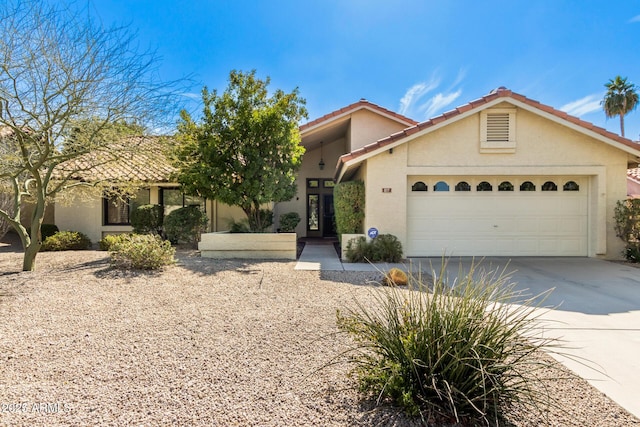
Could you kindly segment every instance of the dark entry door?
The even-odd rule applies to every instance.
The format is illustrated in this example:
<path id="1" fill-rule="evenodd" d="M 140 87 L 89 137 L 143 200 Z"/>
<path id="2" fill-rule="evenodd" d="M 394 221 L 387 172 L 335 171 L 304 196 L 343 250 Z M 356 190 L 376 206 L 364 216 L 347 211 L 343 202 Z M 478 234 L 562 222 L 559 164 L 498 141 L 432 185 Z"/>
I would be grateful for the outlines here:
<path id="1" fill-rule="evenodd" d="M 333 200 L 333 194 L 324 194 L 323 197 L 323 207 L 322 205 L 323 218 L 322 237 L 331 237 L 336 236 L 335 221 L 335 214 Z"/>
<path id="2" fill-rule="evenodd" d="M 307 237 L 332 237 L 336 235 L 335 224 L 335 214 L 333 202 L 333 181 L 329 179 L 307 179 Z"/>

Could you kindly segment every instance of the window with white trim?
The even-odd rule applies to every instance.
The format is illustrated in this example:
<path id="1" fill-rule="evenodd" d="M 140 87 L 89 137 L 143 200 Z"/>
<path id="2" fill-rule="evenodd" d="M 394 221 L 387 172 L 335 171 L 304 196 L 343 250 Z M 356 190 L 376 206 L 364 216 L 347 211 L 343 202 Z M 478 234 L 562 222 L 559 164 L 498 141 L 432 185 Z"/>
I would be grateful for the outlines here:
<path id="1" fill-rule="evenodd" d="M 512 108 L 506 108 L 502 109 L 490 109 L 481 112 L 480 149 L 480 153 L 511 153 L 515 152 L 516 146 L 515 134 L 516 118 L 516 109 Z"/>

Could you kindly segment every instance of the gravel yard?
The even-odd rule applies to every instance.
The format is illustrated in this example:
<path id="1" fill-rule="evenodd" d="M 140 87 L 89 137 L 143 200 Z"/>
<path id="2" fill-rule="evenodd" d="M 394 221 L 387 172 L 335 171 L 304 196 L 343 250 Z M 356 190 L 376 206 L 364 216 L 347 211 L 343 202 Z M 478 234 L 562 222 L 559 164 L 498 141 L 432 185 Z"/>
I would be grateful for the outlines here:
<path id="1" fill-rule="evenodd" d="M 318 426 L 419 425 L 390 406 L 376 407 L 360 397 L 344 363 L 319 369 L 347 347 L 346 337 L 331 335 L 336 332 L 335 311 L 355 298 L 368 299 L 371 287 L 365 284 L 378 276 L 367 273 L 293 271 L 294 263 L 226 261 L 203 259 L 190 252 L 179 252 L 180 263 L 159 273 L 123 272 L 109 268 L 107 253 L 97 251 L 42 253 L 37 258 L 37 272 L 20 272 L 22 254 L 0 249 L 0 314 L 3 320 L 3 332 L 0 338 L 1 373 L 0 378 L 0 425 L 203 425 Z M 548 410 L 543 418 L 516 411 L 509 415 L 513 426 L 640 426 L 640 422 L 581 379 L 572 377 L 551 383 L 551 393 L 558 406 Z"/>

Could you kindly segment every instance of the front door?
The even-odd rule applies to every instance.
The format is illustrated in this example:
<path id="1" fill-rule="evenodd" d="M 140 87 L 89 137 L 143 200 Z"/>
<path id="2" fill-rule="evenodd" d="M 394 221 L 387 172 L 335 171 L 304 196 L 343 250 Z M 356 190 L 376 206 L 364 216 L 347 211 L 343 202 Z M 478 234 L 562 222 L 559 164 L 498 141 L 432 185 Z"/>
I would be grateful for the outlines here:
<path id="1" fill-rule="evenodd" d="M 336 235 L 335 224 L 335 217 L 333 201 L 333 190 L 334 182 L 330 179 L 325 179 L 316 178 L 307 180 L 307 237 L 332 237 Z"/>

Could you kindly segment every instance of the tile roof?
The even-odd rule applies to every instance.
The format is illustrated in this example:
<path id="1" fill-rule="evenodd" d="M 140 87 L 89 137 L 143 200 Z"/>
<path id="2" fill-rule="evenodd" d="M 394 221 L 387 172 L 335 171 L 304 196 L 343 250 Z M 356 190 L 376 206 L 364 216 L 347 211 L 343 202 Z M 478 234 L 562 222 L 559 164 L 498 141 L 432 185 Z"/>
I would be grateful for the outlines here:
<path id="1" fill-rule="evenodd" d="M 640 182 L 640 168 L 632 168 L 627 170 L 627 177 L 635 181 Z"/>
<path id="2" fill-rule="evenodd" d="M 133 181 L 138 182 L 168 182 L 175 169 L 170 163 L 166 155 L 166 137 L 129 137 L 118 143 L 111 144 L 108 149 L 89 153 L 68 161 L 59 165 L 56 172 L 63 176 L 67 176 L 71 179 L 86 182 L 108 181 L 115 182 Z"/>
<path id="3" fill-rule="evenodd" d="M 513 92 L 505 87 L 501 87 L 493 90 L 487 95 L 439 115 L 429 120 L 422 122 L 386 137 L 352 152 L 341 156 L 338 162 L 336 176 L 339 174 L 340 170 L 346 162 L 350 161 L 402 139 L 446 121 L 450 120 L 462 114 L 481 107 L 487 104 L 500 99 L 513 99 L 534 108 L 550 114 L 585 129 L 632 148 L 636 150 L 640 150 L 640 144 L 636 143 L 629 139 L 620 136 L 614 133 L 547 105 L 542 104 L 538 101 L 530 99 L 520 94 Z"/>
<path id="4" fill-rule="evenodd" d="M 414 120 L 380 106 L 365 99 L 361 99 L 361 100 L 327 114 L 312 121 L 304 124 L 299 127 L 300 132 L 302 132 L 317 125 L 330 120 L 336 117 L 342 116 L 347 114 L 364 108 L 373 110 L 396 119 L 397 121 L 408 123 L 410 126 L 419 123 Z"/>

